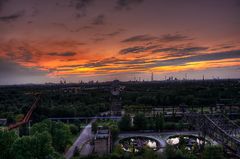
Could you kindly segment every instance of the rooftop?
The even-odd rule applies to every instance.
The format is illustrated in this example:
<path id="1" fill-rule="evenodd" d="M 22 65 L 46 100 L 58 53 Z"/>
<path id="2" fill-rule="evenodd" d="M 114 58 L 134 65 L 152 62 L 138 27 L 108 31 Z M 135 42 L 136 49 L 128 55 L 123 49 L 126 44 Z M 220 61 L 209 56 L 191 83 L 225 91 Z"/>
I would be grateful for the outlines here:
<path id="1" fill-rule="evenodd" d="M 109 130 L 107 129 L 101 129 L 103 130 L 98 130 L 96 134 L 95 139 L 108 138 L 109 136 Z"/>

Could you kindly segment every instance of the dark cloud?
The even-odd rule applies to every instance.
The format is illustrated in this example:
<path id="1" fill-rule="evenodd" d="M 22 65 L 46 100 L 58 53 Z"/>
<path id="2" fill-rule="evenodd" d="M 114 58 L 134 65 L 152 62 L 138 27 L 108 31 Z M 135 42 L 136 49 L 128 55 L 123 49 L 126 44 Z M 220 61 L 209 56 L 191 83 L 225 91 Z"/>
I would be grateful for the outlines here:
<path id="1" fill-rule="evenodd" d="M 107 33 L 96 33 L 94 38 L 91 39 L 95 42 L 100 42 L 106 40 L 110 38 L 112 38 L 120 34 L 126 30 L 123 29 L 119 29 L 113 32 Z"/>
<path id="2" fill-rule="evenodd" d="M 126 30 L 124 29 L 119 29 L 116 31 L 105 34 L 101 34 L 104 36 L 107 36 L 112 37 L 120 34 L 124 32 Z"/>
<path id="3" fill-rule="evenodd" d="M 226 49 L 232 49 L 233 51 L 233 47 L 234 49 L 237 45 L 233 43 L 224 43 L 219 45 L 218 45 L 212 48 L 211 47 L 211 51 L 214 51 Z"/>
<path id="4" fill-rule="evenodd" d="M 183 48 L 178 51 L 180 52 L 196 52 L 208 50 L 208 47 L 185 47 L 187 48 Z"/>
<path id="5" fill-rule="evenodd" d="M 93 68 L 97 68 L 101 69 L 98 67 L 110 66 L 115 64 L 118 65 L 129 65 L 125 67 L 135 67 L 139 65 L 137 64 L 141 64 L 145 63 L 145 59 L 140 59 L 128 60 L 120 59 L 113 57 L 110 58 L 106 58 L 101 60 L 95 61 L 90 61 L 86 64 L 80 65 L 70 65 L 60 66 L 59 69 L 61 70 L 65 69 L 63 70 L 70 70 L 75 68 L 88 67 Z"/>
<path id="6" fill-rule="evenodd" d="M 36 67 L 30 67 L 32 68 L 22 66 L 16 63 L 3 59 L 0 58 L 0 84 L 13 84 L 37 82 L 42 82 L 42 81 L 49 72 L 47 71 L 43 71 Z"/>
<path id="7" fill-rule="evenodd" d="M 51 52 L 53 53 L 48 53 L 49 56 L 62 56 L 65 57 L 74 56 L 77 54 L 74 52 L 61 52 L 63 53 L 55 52 Z"/>
<path id="8" fill-rule="evenodd" d="M 125 70 L 129 70 L 127 71 L 131 70 L 134 70 L 134 72 L 137 71 L 141 71 L 139 70 L 144 71 L 145 67 L 144 65 L 131 65 L 129 66 L 122 66 L 115 68 L 107 67 L 109 68 L 99 68 L 96 70 L 101 71 L 110 71 Z"/>
<path id="9" fill-rule="evenodd" d="M 115 57 L 107 58 L 97 61 L 90 61 L 86 64 L 80 65 L 68 65 L 59 67 L 59 70 L 63 71 L 63 70 L 67 71 L 76 68 L 86 67 L 90 68 L 94 68 L 98 71 L 95 73 L 104 73 L 106 71 L 122 70 L 126 70 L 143 71 L 149 68 L 157 67 L 162 66 L 176 66 L 183 65 L 189 62 L 193 62 L 210 61 L 235 58 L 240 58 L 240 50 L 236 50 L 236 51 L 223 52 L 219 52 L 208 54 L 204 54 L 186 57 L 166 60 L 148 60 L 143 58 L 141 59 L 128 60 L 124 59 L 119 59 Z M 119 65 L 119 67 L 108 67 L 106 66 L 111 66 L 113 65 Z"/>
<path id="10" fill-rule="evenodd" d="M 145 51 L 145 47 L 141 46 L 136 46 L 134 47 L 126 48 L 119 51 L 119 54 L 126 54 L 133 53 L 137 53 Z"/>
<path id="11" fill-rule="evenodd" d="M 74 5 L 76 9 L 80 10 L 85 9 L 95 0 L 72 0 L 70 1 L 71 5 Z"/>
<path id="12" fill-rule="evenodd" d="M 99 15 L 93 19 L 92 24 L 93 25 L 104 25 L 105 24 L 106 16 L 103 14 L 101 14 Z"/>
<path id="13" fill-rule="evenodd" d="M 32 21 L 27 21 L 27 24 L 32 24 L 34 22 Z"/>
<path id="14" fill-rule="evenodd" d="M 104 35 L 109 36 L 111 36 L 109 37 L 115 36 L 121 33 L 120 31 L 117 31 L 115 32 L 110 33 Z"/>
<path id="15" fill-rule="evenodd" d="M 78 17 L 86 16 L 86 12 L 88 7 L 95 1 L 93 0 L 71 0 L 70 2 L 70 6 L 73 6 L 77 11 L 78 9 L 78 14 L 77 12 L 76 17 L 80 18 Z"/>
<path id="16" fill-rule="evenodd" d="M 146 34 L 143 35 L 138 35 L 130 37 L 126 39 L 122 40 L 122 42 L 142 42 L 146 41 L 150 42 L 154 41 L 163 42 L 172 42 L 177 41 L 188 40 L 192 40 L 187 36 L 179 34 L 166 34 L 159 37 L 158 36 L 154 36 Z"/>
<path id="17" fill-rule="evenodd" d="M 74 32 L 78 32 L 84 30 L 88 30 L 94 28 L 91 26 L 82 26 L 84 27 L 79 27 L 75 29 L 68 29 L 68 31 L 76 33 Z"/>
<path id="18" fill-rule="evenodd" d="M 0 0 L 0 12 L 1 12 L 4 5 L 8 0 Z"/>
<path id="19" fill-rule="evenodd" d="M 42 51 L 41 51 L 30 43 L 22 41 L 23 40 L 10 39 L 10 40 L 0 43 L 0 53 L 1 51 L 4 55 L 5 54 L 7 60 L 10 60 L 19 63 L 29 63 L 35 64 L 39 61 L 43 54 L 42 55 Z"/>
<path id="20" fill-rule="evenodd" d="M 153 50 L 152 53 L 156 53 L 161 52 L 166 53 L 166 56 L 169 57 L 179 57 L 183 56 L 190 55 L 194 54 L 198 52 L 208 50 L 208 47 L 188 47 L 182 48 L 174 47 L 170 47 L 168 48 L 162 48 Z"/>
<path id="21" fill-rule="evenodd" d="M 89 63 L 82 66 L 86 67 L 96 67 L 107 66 L 107 65 L 115 63 L 117 60 L 118 62 L 118 59 L 113 57 L 111 58 L 107 58 L 99 61 L 95 61 L 89 62 Z"/>
<path id="22" fill-rule="evenodd" d="M 165 42 L 178 41 L 185 40 L 189 40 L 191 39 L 187 37 L 187 36 L 179 34 L 167 34 L 163 35 L 160 39 L 160 40 Z"/>
<path id="23" fill-rule="evenodd" d="M 33 62 L 33 55 L 34 57 L 33 53 L 24 47 L 17 47 L 16 50 L 11 50 L 11 49 L 7 51 L 6 55 L 9 60 L 20 62 Z"/>
<path id="24" fill-rule="evenodd" d="M 90 61 L 86 64 L 80 65 L 70 65 L 60 66 L 59 69 L 62 70 L 62 69 L 69 70 L 76 68 L 87 67 L 93 68 L 97 68 L 101 67 L 115 65 L 113 64 L 119 65 L 117 64 L 123 65 L 121 64 L 125 65 L 129 65 L 126 67 L 130 67 L 131 64 L 131 68 L 133 66 L 137 66 L 135 65 L 141 64 L 145 62 L 145 59 L 140 59 L 128 60 L 120 59 L 113 57 L 109 58 L 106 58 L 101 60 L 95 61 Z"/>
<path id="25" fill-rule="evenodd" d="M 105 38 L 101 37 L 99 38 L 94 38 L 92 39 L 94 43 L 95 41 L 96 43 L 99 42 L 106 40 Z"/>
<path id="26" fill-rule="evenodd" d="M 117 0 L 117 2 L 115 8 L 118 10 L 127 9 L 127 10 L 131 9 L 137 5 L 143 2 L 145 0 Z"/>
<path id="27" fill-rule="evenodd" d="M 77 64 L 75 65 L 66 65 L 60 66 L 57 68 L 71 68 L 82 67 L 84 65 Z"/>
<path id="28" fill-rule="evenodd" d="M 86 45 L 86 43 L 77 41 L 75 40 L 58 40 L 54 41 L 49 41 L 49 44 L 53 45 L 60 46 L 67 48 L 72 48 L 84 45 Z"/>
<path id="29" fill-rule="evenodd" d="M 164 48 L 156 49 L 152 51 L 153 53 L 164 52 L 175 52 L 179 50 L 180 49 L 178 49 L 174 47 L 170 47 L 168 48 Z"/>
<path id="30" fill-rule="evenodd" d="M 95 69 L 103 71 L 118 70 L 122 70 L 126 69 L 131 70 L 129 69 L 138 70 L 144 70 L 147 68 L 149 68 L 161 66 L 172 66 L 183 65 L 189 62 L 193 62 L 208 61 L 218 60 L 236 58 L 240 58 L 240 50 L 236 50 L 236 51 L 223 52 L 219 52 L 210 54 L 205 54 L 187 57 L 182 58 L 178 58 L 167 60 L 152 60 L 148 62 L 152 64 L 147 63 L 146 59 L 138 59 L 130 60 L 118 59 L 113 57 L 111 58 L 107 58 L 99 61 L 91 62 L 85 65 L 74 65 L 74 67 L 98 67 Z M 116 64 L 124 65 L 117 68 L 101 68 L 104 66 L 110 66 L 115 64 L 118 65 Z"/>
<path id="31" fill-rule="evenodd" d="M 159 46 L 157 45 L 153 45 L 151 46 L 145 46 L 147 47 L 143 46 L 136 46 L 123 49 L 119 51 L 119 54 L 125 55 L 124 54 L 138 53 L 148 51 L 157 47 Z"/>
<path id="32" fill-rule="evenodd" d="M 23 47 L 20 47 L 19 50 L 22 54 L 21 53 L 22 56 L 21 57 L 22 61 L 27 62 L 31 62 L 33 58 L 33 54 L 27 49 Z"/>
<path id="33" fill-rule="evenodd" d="M 17 12 L 13 14 L 5 16 L 1 16 L 0 18 L 0 22 L 10 22 L 14 21 L 18 19 L 24 15 L 24 11 L 21 11 Z"/>
<path id="34" fill-rule="evenodd" d="M 70 32 L 74 33 L 84 30 L 88 30 L 93 28 L 93 26 L 87 26 L 89 25 L 83 26 L 82 26 L 75 28 L 71 28 L 66 25 L 63 23 L 57 23 L 53 22 L 55 23 L 51 23 L 52 25 L 64 30 Z"/>
<path id="35" fill-rule="evenodd" d="M 224 46 L 223 46 L 219 49 L 227 49 L 235 47 L 234 45 L 226 45 Z"/>
<path id="36" fill-rule="evenodd" d="M 232 50 L 234 51 L 223 52 L 219 52 L 207 54 L 204 54 L 192 56 L 180 58 L 178 58 L 167 60 L 161 60 L 153 61 L 155 63 L 148 66 L 150 67 L 157 66 L 168 66 L 181 65 L 185 64 L 189 62 L 193 62 L 210 61 L 219 60 L 235 58 L 240 58 L 240 50 Z"/>
<path id="37" fill-rule="evenodd" d="M 0 57 L 0 76 L 3 77 L 5 77 L 2 75 L 11 74 L 15 75 L 13 74 L 29 75 L 33 76 L 36 75 L 43 75 L 47 73 L 44 71 L 42 71 L 35 67 L 30 67 L 32 68 L 25 67 L 11 61 L 5 60 L 7 59 L 1 59 Z"/>
<path id="38" fill-rule="evenodd" d="M 80 28 L 84 29 L 92 29 L 94 27 L 90 26 L 87 25 Z"/>
<path id="39" fill-rule="evenodd" d="M 154 36 L 150 36 L 150 35 L 145 34 L 143 35 L 138 35 L 130 37 L 126 39 L 122 40 L 122 42 L 142 42 L 147 41 L 158 40 L 159 38 Z"/>
<path id="40" fill-rule="evenodd" d="M 36 7 L 38 6 L 33 6 L 31 9 L 31 17 L 36 17 L 40 12 L 38 8 Z"/>
<path id="41" fill-rule="evenodd" d="M 60 23 L 52 22 L 54 23 L 50 23 L 55 27 L 56 27 L 69 31 L 71 30 L 63 23 Z"/>
<path id="42" fill-rule="evenodd" d="M 142 64 L 146 62 L 146 60 L 144 59 L 135 59 L 133 60 L 118 60 L 113 64 L 126 64 L 133 65 Z"/>
<path id="43" fill-rule="evenodd" d="M 172 53 L 168 55 L 174 57 L 183 55 L 192 54 L 200 51 L 204 51 L 208 49 L 207 47 L 190 47 L 180 48 L 176 47 L 162 48 L 158 48 L 161 46 L 157 45 L 152 45 L 148 46 L 136 46 L 123 49 L 119 51 L 119 54 L 123 54 L 122 55 L 126 54 L 139 53 L 149 51 L 151 50 L 153 54 L 154 53 L 162 52 L 167 53 Z"/>
<path id="44" fill-rule="evenodd" d="M 240 1 L 239 0 L 235 0 L 235 5 L 238 7 L 240 7 Z"/>

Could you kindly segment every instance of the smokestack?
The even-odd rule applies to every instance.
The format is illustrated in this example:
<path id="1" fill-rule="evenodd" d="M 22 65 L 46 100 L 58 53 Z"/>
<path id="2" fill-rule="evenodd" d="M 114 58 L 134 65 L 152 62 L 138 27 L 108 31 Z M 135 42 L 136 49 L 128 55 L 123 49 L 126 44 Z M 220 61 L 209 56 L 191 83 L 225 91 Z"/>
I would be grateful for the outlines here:
<path id="1" fill-rule="evenodd" d="M 154 80 L 153 73 L 152 71 L 151 76 L 151 81 L 153 81 Z"/>

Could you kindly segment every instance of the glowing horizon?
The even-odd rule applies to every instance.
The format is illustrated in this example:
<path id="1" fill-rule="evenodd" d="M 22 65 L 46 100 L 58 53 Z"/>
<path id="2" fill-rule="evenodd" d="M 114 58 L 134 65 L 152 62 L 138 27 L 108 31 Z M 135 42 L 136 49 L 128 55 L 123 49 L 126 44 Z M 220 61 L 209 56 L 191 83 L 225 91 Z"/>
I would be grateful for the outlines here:
<path id="1" fill-rule="evenodd" d="M 186 0 L 182 1 L 126 0 L 106 0 L 102 1 L 92 0 L 53 0 L 47 1 L 25 0 L 0 0 L 0 84 L 38 83 L 57 82 L 62 76 L 73 82 L 95 80 L 103 81 L 116 79 L 125 80 L 132 80 L 136 76 L 146 80 L 150 79 L 150 73 L 154 72 L 156 79 L 162 79 L 166 76 L 175 76 L 182 79 L 186 73 L 192 78 L 201 79 L 204 73 L 206 78 L 218 77 L 225 78 L 240 78 L 240 27 L 239 12 L 240 6 L 238 0 L 198 1 Z"/>

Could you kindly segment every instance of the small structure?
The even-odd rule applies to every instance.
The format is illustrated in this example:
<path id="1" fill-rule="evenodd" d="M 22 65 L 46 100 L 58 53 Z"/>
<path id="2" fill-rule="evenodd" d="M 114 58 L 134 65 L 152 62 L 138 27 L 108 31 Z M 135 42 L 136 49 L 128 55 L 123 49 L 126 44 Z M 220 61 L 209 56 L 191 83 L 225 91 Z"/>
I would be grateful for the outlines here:
<path id="1" fill-rule="evenodd" d="M 113 83 L 111 89 L 111 95 L 110 99 L 111 103 L 111 109 L 110 107 L 111 115 L 114 116 L 121 116 L 121 95 L 120 97 L 121 87 L 119 86 L 119 82 L 120 81 L 117 80 L 113 81 Z"/>
<path id="2" fill-rule="evenodd" d="M 108 129 L 100 129 L 102 130 L 98 130 L 95 136 L 94 143 L 95 147 L 94 145 L 94 153 L 96 153 L 100 155 L 107 154 L 111 152 L 111 137 L 110 130 Z"/>
<path id="3" fill-rule="evenodd" d="M 7 122 L 7 119 L 1 118 L 0 119 L 0 126 L 6 126 Z"/>

